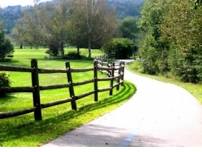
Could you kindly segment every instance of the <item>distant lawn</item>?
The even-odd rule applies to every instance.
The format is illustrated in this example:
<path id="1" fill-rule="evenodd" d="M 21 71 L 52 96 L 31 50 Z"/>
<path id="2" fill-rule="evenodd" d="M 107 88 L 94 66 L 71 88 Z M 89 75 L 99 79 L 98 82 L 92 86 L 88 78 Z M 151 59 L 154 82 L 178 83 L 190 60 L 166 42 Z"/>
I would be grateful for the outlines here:
<path id="1" fill-rule="evenodd" d="M 33 49 L 29 48 L 21 49 L 15 48 L 14 57 L 12 60 L 17 60 L 18 62 L 20 58 L 21 59 L 25 60 L 34 58 L 41 59 L 41 60 L 47 58 L 49 55 L 45 52 L 49 49 L 47 48 L 38 48 L 40 49 L 32 48 Z M 94 58 L 98 56 L 102 56 L 104 54 L 101 50 L 97 49 L 92 49 L 92 58 Z M 72 52 L 75 53 L 77 52 L 77 49 L 76 48 L 68 47 L 70 48 L 65 48 L 65 54 L 72 53 Z M 80 55 L 86 57 L 88 57 L 88 49 L 82 48 L 80 50 Z M 29 55 L 30 54 L 32 55 Z"/>
<path id="2" fill-rule="evenodd" d="M 200 83 L 201 84 L 186 83 L 176 79 L 177 78 L 171 77 L 172 76 L 167 77 L 160 75 L 151 75 L 140 73 L 141 65 L 136 61 L 132 62 L 134 63 L 129 64 L 129 69 L 138 74 L 140 74 L 144 76 L 145 76 L 158 80 L 171 83 L 175 84 L 182 87 L 188 91 L 194 96 L 198 99 L 198 100 L 202 105 L 202 84 Z"/>
<path id="3" fill-rule="evenodd" d="M 99 56 L 102 56 L 104 54 L 101 50 L 97 49 L 93 49 L 92 52 L 92 58 Z M 80 55 L 83 56 L 88 57 L 88 49 L 82 48 L 80 50 Z M 70 52 L 77 52 L 76 48 L 65 48 L 65 52 L 66 54 Z"/>
<path id="4" fill-rule="evenodd" d="M 93 95 L 85 98 L 78 101 L 78 106 L 79 110 L 76 112 L 71 110 L 70 103 L 46 109 L 43 110 L 43 121 L 39 122 L 35 122 L 33 117 L 33 113 L 13 118 L 0 120 L 0 146 L 38 146 L 51 140 L 66 132 L 84 124 L 114 109 L 119 106 L 131 96 L 133 95 L 136 89 L 131 83 L 127 83 L 118 91 L 114 90 L 114 96 L 109 97 L 109 92 L 101 93 L 99 95 L 99 102 L 95 103 L 93 100 Z M 46 52 L 45 54 L 46 49 L 25 49 L 21 50 L 17 49 L 11 62 L 4 62 L 0 63 L 6 65 L 15 65 L 30 66 L 30 60 L 34 58 L 38 59 L 40 69 L 41 68 L 55 68 L 64 69 L 65 64 L 64 60 L 49 60 L 45 58 Z M 25 108 L 29 108 L 33 106 L 32 99 L 32 94 L 24 93 L 18 94 L 12 94 L 5 98 L 0 98 L 0 112 L 3 112 L 17 110 Z M 45 103 L 61 99 L 69 98 L 69 93 L 67 88 L 65 89 L 60 89 L 48 91 L 41 91 L 41 102 Z M 30 74 L 26 73 L 8 72 L 9 76 L 11 80 L 11 86 L 31 86 L 31 78 Z M 40 84 L 43 85 L 59 84 L 63 84 L 67 83 L 66 74 L 47 74 L 43 75 L 40 75 Z M 74 68 L 85 68 L 93 66 L 93 60 L 70 60 L 71 66 Z M 89 72 L 83 73 L 74 74 L 73 77 L 74 82 L 79 82 L 93 78 L 93 72 Z M 82 94 L 93 90 L 93 84 L 90 84 L 81 86 L 75 88 L 76 95 Z M 109 87 L 109 82 L 100 82 L 99 85 L 100 88 Z M 93 52 L 93 56 L 99 55 L 101 51 L 97 50 Z M 100 77 L 104 77 L 105 75 L 99 74 Z M 82 53 L 87 54 L 85 49 Z"/>

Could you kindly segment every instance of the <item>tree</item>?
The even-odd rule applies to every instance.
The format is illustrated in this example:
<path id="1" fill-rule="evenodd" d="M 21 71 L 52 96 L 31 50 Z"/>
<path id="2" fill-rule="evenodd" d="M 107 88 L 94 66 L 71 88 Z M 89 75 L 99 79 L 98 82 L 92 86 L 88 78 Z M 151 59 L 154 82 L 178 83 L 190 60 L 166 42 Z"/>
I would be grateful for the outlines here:
<path id="1" fill-rule="evenodd" d="M 72 43 L 77 45 L 75 46 L 80 47 L 87 47 L 89 51 L 89 56 L 91 59 L 91 49 L 94 48 L 99 48 L 106 42 L 111 39 L 116 30 L 117 26 L 117 24 L 116 17 L 114 12 L 107 4 L 106 0 L 99 1 L 95 0 L 75 0 L 72 4 L 70 19 L 71 29 L 72 33 L 69 35 L 73 35 L 72 39 L 70 38 Z M 76 30 L 75 26 L 79 28 Z M 77 17 L 79 17 L 79 21 L 78 19 Z"/>
<path id="2" fill-rule="evenodd" d="M 49 48 L 50 51 L 58 52 L 61 57 L 64 57 L 64 46 L 67 41 L 68 37 L 69 12 L 70 7 L 69 6 L 69 1 L 67 0 L 61 0 L 57 3 L 56 7 L 51 10 L 50 7 L 52 7 L 50 3 L 49 7 L 47 4 L 44 9 L 40 14 L 41 27 L 42 25 L 44 30 L 43 32 L 45 37 L 46 42 L 47 41 Z"/>
<path id="3" fill-rule="evenodd" d="M 143 8 L 141 13 L 141 17 L 139 23 L 140 27 L 142 31 L 143 38 L 140 44 L 140 51 L 139 55 L 142 59 L 143 63 L 144 72 L 152 74 L 155 74 L 161 72 L 161 73 L 165 73 L 169 71 L 168 60 L 167 56 L 168 58 L 169 51 L 168 53 L 169 48 L 169 44 L 168 44 L 167 40 L 162 38 L 162 34 L 160 29 L 162 22 L 164 18 L 164 14 L 166 13 L 167 1 L 163 0 L 146 0 Z"/>
<path id="4" fill-rule="evenodd" d="M 116 29 L 116 17 L 113 11 L 107 4 L 105 0 L 100 1 L 94 0 L 57 0 L 50 3 L 35 5 L 33 9 L 28 12 L 24 13 L 23 17 L 16 26 L 17 29 L 15 30 L 16 40 L 23 34 L 23 42 L 32 45 L 44 45 L 49 47 L 49 53 L 56 56 L 59 55 L 63 57 L 64 55 L 64 45 L 68 42 L 78 48 L 83 47 L 88 48 L 89 52 L 89 57 L 91 57 L 91 48 L 100 48 L 107 40 L 111 39 Z"/>
<path id="5" fill-rule="evenodd" d="M 19 25 L 18 23 L 13 29 L 11 34 L 12 38 L 16 43 L 20 45 L 20 49 L 23 49 L 24 44 L 26 44 L 26 39 L 25 35 L 26 35 L 25 29 L 23 24 L 19 24 L 21 23 L 19 22 L 18 21 Z"/>
<path id="6" fill-rule="evenodd" d="M 2 27 L 0 27 L 0 59 L 4 59 L 7 55 L 13 52 L 13 47 L 11 43 L 8 39 L 5 38 L 4 33 Z"/>
<path id="7" fill-rule="evenodd" d="M 142 5 L 144 1 L 145 0 L 108 0 L 109 5 L 116 10 L 117 15 L 120 19 L 124 19 L 122 18 L 129 16 L 136 17 L 140 16 L 140 12 Z"/>
<path id="8" fill-rule="evenodd" d="M 36 46 L 36 47 L 43 44 L 43 34 L 41 26 L 40 26 L 41 24 L 39 20 L 39 15 L 35 7 L 31 9 L 24 12 L 22 18 L 19 20 L 18 21 L 16 25 L 12 31 L 12 36 L 15 41 L 20 44 L 21 49 L 23 45 L 30 45 L 32 48 L 32 46 Z"/>
<path id="9" fill-rule="evenodd" d="M 26 9 L 21 7 L 22 6 L 8 6 L 8 7 L 0 9 L 0 18 L 4 23 L 4 28 L 5 34 L 10 34 L 12 30 L 12 29 L 15 25 L 18 19 L 20 19 L 20 18 L 22 14 L 23 9 Z"/>
<path id="10" fill-rule="evenodd" d="M 126 17 L 126 19 L 125 17 L 121 23 L 120 27 L 119 27 L 122 37 L 127 38 L 128 38 L 135 41 L 137 39 L 139 30 L 138 27 L 137 23 L 137 19 L 136 19 L 132 17 Z"/>
<path id="11" fill-rule="evenodd" d="M 200 1 L 194 1 L 186 0 L 182 1 L 178 0 L 174 0 L 169 3 L 168 11 L 167 12 L 163 23 L 161 27 L 161 30 L 164 36 L 168 39 L 175 49 L 174 55 L 178 58 L 170 56 L 170 62 L 172 65 L 172 71 L 178 75 L 183 80 L 189 82 L 197 82 L 202 79 L 202 45 L 201 47 L 202 41 L 202 7 Z M 177 12 L 178 16 L 175 15 Z"/>
<path id="12" fill-rule="evenodd" d="M 125 38 L 115 38 L 113 39 L 107 43 L 105 44 L 103 48 L 105 52 L 110 59 L 112 58 L 113 59 L 126 59 L 131 57 L 134 52 L 135 48 L 134 42 L 132 40 Z"/>
<path id="13" fill-rule="evenodd" d="M 142 58 L 144 70 L 149 73 L 155 74 L 160 72 L 164 74 L 170 71 L 176 76 L 177 76 L 183 81 L 196 83 L 202 80 L 202 32 L 202 8 L 201 1 L 195 0 L 183 0 L 185 1 L 177 0 L 147 0 L 144 5 L 140 22 L 140 26 L 144 34 L 143 39 L 141 45 L 140 57 Z"/>
<path id="14" fill-rule="evenodd" d="M 48 46 L 49 48 L 49 52 L 51 55 L 64 57 L 64 44 L 66 43 L 67 39 L 67 29 L 68 17 L 69 13 L 68 10 L 69 4 L 68 6 L 68 1 L 64 0 L 61 0 L 56 3 L 56 5 L 52 5 L 52 3 L 48 3 L 36 5 L 30 10 L 25 12 L 22 18 L 18 23 L 13 31 L 13 35 L 17 42 L 18 41 L 19 41 L 32 46 Z"/>
<path id="15" fill-rule="evenodd" d="M 86 32 L 85 16 L 84 15 L 85 11 L 83 3 L 82 3 L 78 1 L 71 1 L 71 15 L 69 17 L 68 34 L 68 41 L 71 45 L 76 46 L 77 50 L 77 55 L 80 55 L 80 48 L 83 47 L 87 47 L 84 33 L 86 33 Z"/>

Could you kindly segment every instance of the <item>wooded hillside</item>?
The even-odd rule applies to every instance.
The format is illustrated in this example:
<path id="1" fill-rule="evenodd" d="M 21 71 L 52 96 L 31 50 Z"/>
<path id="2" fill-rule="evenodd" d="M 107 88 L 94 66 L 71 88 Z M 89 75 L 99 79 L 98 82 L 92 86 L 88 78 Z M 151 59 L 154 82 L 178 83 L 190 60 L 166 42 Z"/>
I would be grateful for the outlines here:
<path id="1" fill-rule="evenodd" d="M 135 16 L 135 17 L 140 15 L 140 9 L 142 5 L 144 0 L 108 0 L 109 5 L 114 9 L 116 10 L 117 14 L 118 17 L 123 18 L 127 16 Z M 19 5 L 20 6 L 11 6 L 4 8 L 5 9 L 0 8 L 0 21 L 1 19 L 4 23 L 4 28 L 6 33 L 9 34 L 12 30 L 12 29 L 15 25 L 18 19 L 22 17 L 22 13 L 26 10 L 28 10 L 32 8 L 30 7 L 23 7 Z M 42 5 L 43 5 L 43 3 L 39 4 Z M 45 3 L 49 3 L 51 2 L 47 2 Z"/>

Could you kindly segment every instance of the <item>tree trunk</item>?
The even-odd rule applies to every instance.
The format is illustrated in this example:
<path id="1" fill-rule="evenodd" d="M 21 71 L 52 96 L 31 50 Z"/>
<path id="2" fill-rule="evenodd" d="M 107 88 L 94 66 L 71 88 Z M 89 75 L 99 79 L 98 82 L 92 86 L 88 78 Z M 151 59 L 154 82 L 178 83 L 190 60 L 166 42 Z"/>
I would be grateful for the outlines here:
<path id="1" fill-rule="evenodd" d="M 89 53 L 88 58 L 91 58 L 91 49 L 92 45 L 91 47 L 92 40 L 91 38 L 92 32 L 92 9 L 93 5 L 92 7 L 93 2 L 92 4 L 93 1 L 91 0 L 87 0 L 86 3 L 88 9 L 87 10 L 87 23 L 88 37 L 88 49 Z"/>
<path id="2" fill-rule="evenodd" d="M 77 46 L 77 55 L 80 56 L 80 48 L 81 47 Z"/>
<path id="3" fill-rule="evenodd" d="M 61 42 L 60 47 L 61 57 L 64 57 L 64 44 L 65 43 Z"/>
<path id="4" fill-rule="evenodd" d="M 88 58 L 91 58 L 92 54 L 91 56 L 91 39 L 89 39 L 88 42 L 88 49 L 89 53 Z"/>
<path id="5" fill-rule="evenodd" d="M 20 44 L 20 49 L 23 49 L 23 43 Z"/>

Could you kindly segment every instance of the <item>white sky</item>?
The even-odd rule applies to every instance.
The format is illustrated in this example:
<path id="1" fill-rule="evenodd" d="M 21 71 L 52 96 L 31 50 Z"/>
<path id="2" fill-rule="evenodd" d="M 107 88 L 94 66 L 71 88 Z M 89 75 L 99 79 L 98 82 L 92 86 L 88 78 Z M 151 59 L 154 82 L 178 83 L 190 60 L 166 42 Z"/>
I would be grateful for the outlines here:
<path id="1" fill-rule="evenodd" d="M 24 6 L 29 5 L 33 5 L 33 0 L 0 0 L 0 7 L 4 8 L 5 7 L 7 6 L 20 5 Z M 49 0 L 41 0 L 41 2 L 46 1 L 51 1 Z"/>

